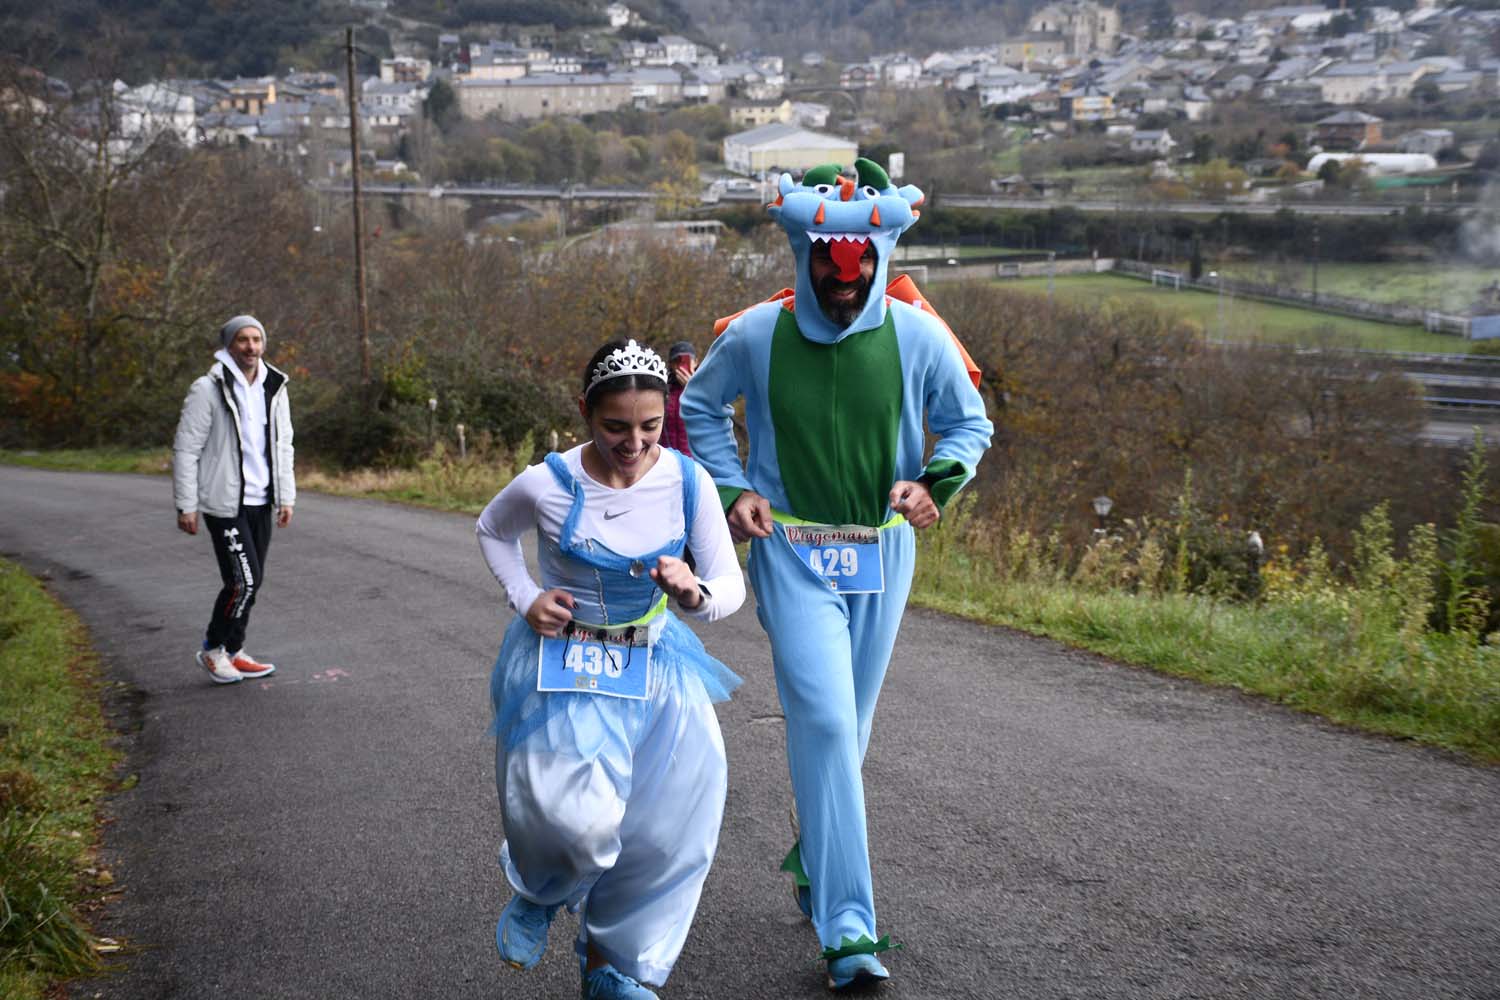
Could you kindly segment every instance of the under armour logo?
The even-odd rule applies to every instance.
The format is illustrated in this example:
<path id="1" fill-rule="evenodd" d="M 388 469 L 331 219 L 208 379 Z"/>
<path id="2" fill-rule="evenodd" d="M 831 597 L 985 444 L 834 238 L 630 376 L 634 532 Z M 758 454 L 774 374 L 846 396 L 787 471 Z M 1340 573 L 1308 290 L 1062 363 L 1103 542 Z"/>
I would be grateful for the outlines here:
<path id="1" fill-rule="evenodd" d="M 225 529 L 224 536 L 228 544 L 227 549 L 231 552 L 236 552 L 243 551 L 244 547 L 242 543 L 238 541 L 239 530 L 236 528 Z"/>

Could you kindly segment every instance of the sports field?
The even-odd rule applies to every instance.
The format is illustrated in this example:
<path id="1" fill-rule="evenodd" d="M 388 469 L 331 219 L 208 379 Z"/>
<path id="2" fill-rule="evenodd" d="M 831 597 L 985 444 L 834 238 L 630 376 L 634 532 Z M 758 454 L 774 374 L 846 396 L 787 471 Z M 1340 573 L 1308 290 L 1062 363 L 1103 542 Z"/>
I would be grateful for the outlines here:
<path id="1" fill-rule="evenodd" d="M 1462 312 L 1478 298 L 1484 288 L 1500 281 L 1500 268 L 1437 262 L 1364 263 L 1324 263 L 1317 266 L 1317 288 L 1320 293 L 1346 296 L 1379 303 L 1407 305 L 1441 312 Z M 1221 268 L 1229 277 L 1254 282 L 1286 285 L 1304 291 L 1312 291 L 1314 269 L 1310 261 L 1298 260 L 1275 264 L 1252 262 L 1228 262 Z M 1179 268 L 1186 275 L 1188 266 L 1184 261 Z"/>
<path id="2" fill-rule="evenodd" d="M 1370 350 L 1433 353 L 1468 353 L 1473 343 L 1462 338 L 1428 333 L 1418 326 L 1397 326 L 1240 298 L 1231 295 L 1187 290 L 1177 291 L 1140 280 L 1109 274 L 1057 277 L 1054 292 L 1062 300 L 1074 302 L 1096 301 L 1107 298 L 1148 301 L 1155 307 L 1174 311 L 1196 322 L 1210 338 L 1317 346 L 1355 347 Z M 1002 281 L 1002 286 L 1046 293 L 1047 278 Z"/>

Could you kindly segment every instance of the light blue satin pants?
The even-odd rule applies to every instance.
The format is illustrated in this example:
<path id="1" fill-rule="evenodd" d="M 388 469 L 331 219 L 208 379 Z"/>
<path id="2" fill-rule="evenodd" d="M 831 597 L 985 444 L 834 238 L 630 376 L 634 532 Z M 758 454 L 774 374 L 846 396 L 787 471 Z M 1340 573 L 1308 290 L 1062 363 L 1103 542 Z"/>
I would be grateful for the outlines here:
<path id="1" fill-rule="evenodd" d="M 580 906 L 579 952 L 589 943 L 620 971 L 642 982 L 664 984 L 685 943 L 715 850 L 725 802 L 727 769 L 722 738 L 713 707 L 702 693 L 687 699 L 677 686 L 661 684 L 653 693 L 652 712 L 627 714 L 620 699 L 592 697 L 602 723 L 596 732 L 577 732 L 581 717 L 554 720 L 570 737 L 542 729 L 513 750 L 498 742 L 496 776 L 505 835 L 499 860 L 514 891 L 537 903 Z M 590 745 L 588 758 L 570 749 L 570 741 Z"/>
<path id="2" fill-rule="evenodd" d="M 839 595 L 799 560 L 778 524 L 772 537 L 752 542 L 749 577 L 757 599 L 759 618 L 770 639 L 778 691 L 786 722 L 787 759 L 800 825 L 801 859 L 812 889 L 813 923 L 821 944 L 838 948 L 843 937 L 877 936 L 867 841 L 865 803 L 861 772 L 877 700 L 910 590 L 915 558 L 914 530 L 907 524 L 881 531 L 885 586 L 883 594 Z"/>

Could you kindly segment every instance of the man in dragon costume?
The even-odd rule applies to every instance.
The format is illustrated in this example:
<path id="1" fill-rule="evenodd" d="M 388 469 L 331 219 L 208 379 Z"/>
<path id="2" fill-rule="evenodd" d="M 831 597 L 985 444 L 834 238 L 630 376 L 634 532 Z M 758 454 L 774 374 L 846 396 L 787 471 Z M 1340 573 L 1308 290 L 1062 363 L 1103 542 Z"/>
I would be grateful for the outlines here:
<path id="1" fill-rule="evenodd" d="M 787 755 L 801 834 L 782 867 L 796 875 L 798 902 L 813 921 L 834 990 L 889 978 L 877 955 L 891 948 L 889 937 L 877 937 L 861 771 L 877 700 L 910 589 L 915 557 L 914 529 L 935 524 L 943 507 L 972 476 L 993 432 L 966 355 L 944 323 L 918 300 L 887 287 L 888 261 L 898 238 L 916 219 L 923 194 L 910 184 L 896 190 L 879 164 L 856 159 L 856 181 L 831 164 L 809 170 L 799 183 L 783 174 L 771 213 L 786 230 L 797 265 L 796 286 L 727 320 L 680 400 L 694 454 L 713 476 L 735 537 L 752 540 L 749 573 L 772 650 L 778 691 L 786 720 Z M 734 401 L 742 397 L 749 436 L 748 460 L 741 464 L 731 423 Z M 928 431 L 938 440 L 924 462 Z"/>

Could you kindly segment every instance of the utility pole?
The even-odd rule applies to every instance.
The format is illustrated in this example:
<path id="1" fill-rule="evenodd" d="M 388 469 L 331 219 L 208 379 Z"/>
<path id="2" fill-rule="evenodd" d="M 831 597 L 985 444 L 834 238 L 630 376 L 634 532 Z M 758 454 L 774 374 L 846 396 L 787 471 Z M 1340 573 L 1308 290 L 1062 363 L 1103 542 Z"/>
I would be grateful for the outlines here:
<path id="1" fill-rule="evenodd" d="M 360 175 L 359 128 L 357 108 L 355 64 L 354 31 L 353 26 L 346 28 L 346 56 L 353 206 L 353 216 L 357 325 L 360 347 L 361 381 L 367 385 L 371 377 L 370 353 L 363 239 L 363 228 Z"/>
<path id="2" fill-rule="evenodd" d="M 1315 304 L 1317 301 L 1319 292 L 1318 285 L 1318 269 L 1320 253 L 1320 235 L 1318 218 L 1314 215 L 1312 241 L 1313 246 L 1312 275 L 1312 296 Z"/>

